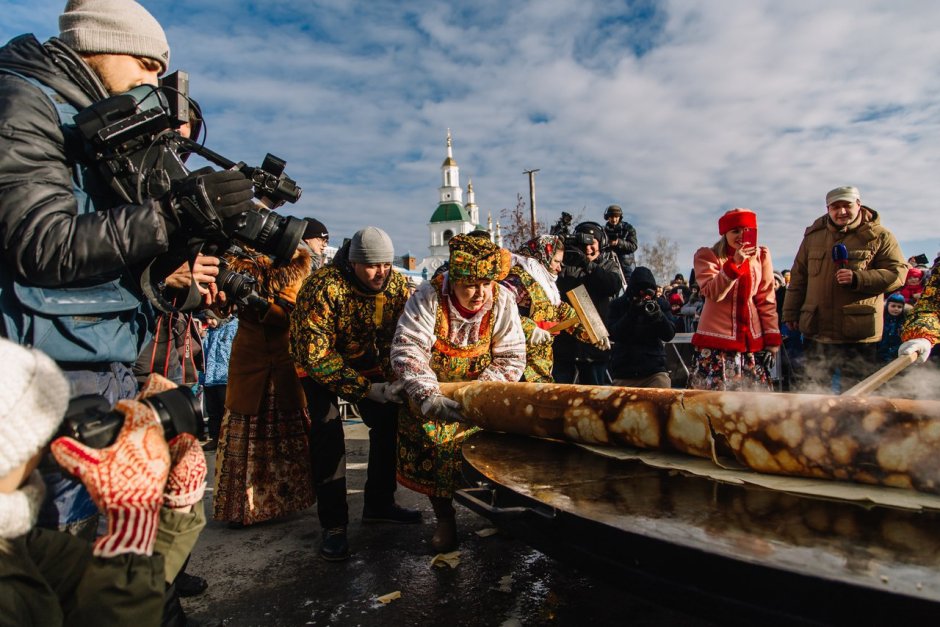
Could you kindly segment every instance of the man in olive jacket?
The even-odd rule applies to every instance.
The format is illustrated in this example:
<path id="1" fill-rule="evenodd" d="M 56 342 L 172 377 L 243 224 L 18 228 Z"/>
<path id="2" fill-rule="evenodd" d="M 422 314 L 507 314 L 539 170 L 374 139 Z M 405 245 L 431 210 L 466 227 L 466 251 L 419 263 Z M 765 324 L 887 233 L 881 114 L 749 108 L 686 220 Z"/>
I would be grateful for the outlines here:
<path id="1" fill-rule="evenodd" d="M 794 331 L 801 332 L 806 340 L 806 364 L 804 387 L 821 386 L 840 392 L 871 373 L 877 367 L 876 346 L 882 334 L 884 295 L 902 286 L 908 268 L 896 239 L 881 223 L 877 212 L 861 204 L 859 192 L 855 187 L 839 187 L 826 194 L 827 213 L 808 227 L 794 261 L 783 307 L 783 321 Z M 832 380 L 838 370 L 838 383 Z"/>

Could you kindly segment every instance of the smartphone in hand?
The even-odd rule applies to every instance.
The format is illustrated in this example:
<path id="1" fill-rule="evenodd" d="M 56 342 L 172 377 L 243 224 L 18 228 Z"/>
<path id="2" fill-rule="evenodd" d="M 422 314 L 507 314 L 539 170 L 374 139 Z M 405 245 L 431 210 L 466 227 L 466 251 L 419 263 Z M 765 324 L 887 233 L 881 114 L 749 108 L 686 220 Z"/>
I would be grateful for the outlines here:
<path id="1" fill-rule="evenodd" d="M 741 242 L 742 246 L 752 247 L 757 245 L 757 233 L 756 229 L 747 228 L 742 232 L 741 237 Z"/>

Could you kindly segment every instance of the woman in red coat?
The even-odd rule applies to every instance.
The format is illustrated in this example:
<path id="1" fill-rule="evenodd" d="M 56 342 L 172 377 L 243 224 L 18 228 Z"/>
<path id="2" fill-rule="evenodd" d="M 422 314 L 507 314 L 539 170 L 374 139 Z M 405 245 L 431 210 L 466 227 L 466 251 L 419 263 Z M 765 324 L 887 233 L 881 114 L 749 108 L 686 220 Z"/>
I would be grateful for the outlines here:
<path id="1" fill-rule="evenodd" d="M 781 343 L 774 290 L 773 268 L 768 248 L 756 244 L 757 222 L 755 213 L 747 209 L 731 209 L 719 219 L 719 232 L 722 237 L 713 247 L 698 249 L 694 258 L 695 277 L 705 301 L 697 330 L 692 339 L 694 354 L 689 386 L 696 389 L 723 390 L 771 390 L 769 370 Z"/>

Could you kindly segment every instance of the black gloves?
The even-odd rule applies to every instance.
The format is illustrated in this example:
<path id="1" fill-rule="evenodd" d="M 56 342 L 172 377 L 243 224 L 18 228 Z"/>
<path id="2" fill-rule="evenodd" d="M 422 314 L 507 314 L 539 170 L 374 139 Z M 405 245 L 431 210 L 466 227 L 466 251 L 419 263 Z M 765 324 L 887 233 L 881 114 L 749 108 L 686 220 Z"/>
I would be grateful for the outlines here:
<path id="1" fill-rule="evenodd" d="M 181 226 L 187 226 L 197 233 L 204 233 L 222 230 L 222 223 L 228 219 L 248 211 L 252 206 L 251 200 L 254 195 L 252 184 L 241 172 L 231 170 L 213 171 L 209 167 L 196 171 L 173 185 L 173 190 L 165 197 L 164 212 L 168 235 Z"/>

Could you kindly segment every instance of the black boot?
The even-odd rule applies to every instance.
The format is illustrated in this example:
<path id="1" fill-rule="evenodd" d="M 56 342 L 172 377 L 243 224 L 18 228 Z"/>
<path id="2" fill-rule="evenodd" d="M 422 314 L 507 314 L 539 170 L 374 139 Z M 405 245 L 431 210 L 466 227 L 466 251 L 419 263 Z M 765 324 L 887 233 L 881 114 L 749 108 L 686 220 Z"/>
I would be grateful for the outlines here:
<path id="1" fill-rule="evenodd" d="M 445 497 L 429 497 L 437 519 L 437 526 L 431 540 L 431 545 L 434 550 L 439 553 L 451 551 L 457 547 L 457 536 L 455 512 L 451 498 Z"/>
<path id="2" fill-rule="evenodd" d="M 343 561 L 349 558 L 350 554 L 346 531 L 346 527 L 337 527 L 323 530 L 323 536 L 320 551 L 320 556 L 327 561 Z"/>

